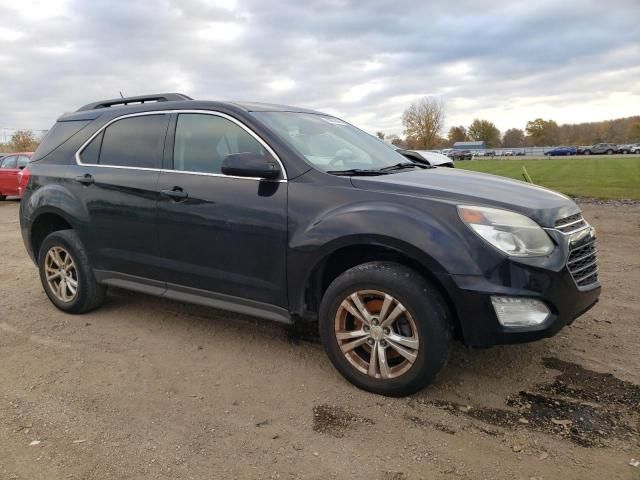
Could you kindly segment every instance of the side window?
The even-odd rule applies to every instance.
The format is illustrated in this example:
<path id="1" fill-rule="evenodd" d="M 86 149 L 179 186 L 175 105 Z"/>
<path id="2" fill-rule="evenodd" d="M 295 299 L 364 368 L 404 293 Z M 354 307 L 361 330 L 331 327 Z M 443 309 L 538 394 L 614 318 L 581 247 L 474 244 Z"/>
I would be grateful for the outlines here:
<path id="1" fill-rule="evenodd" d="M 183 171 L 209 173 L 220 173 L 223 160 L 229 154 L 250 152 L 267 155 L 266 151 L 258 141 L 246 131 L 233 122 L 222 117 L 203 114 L 179 114 L 176 127 L 174 151 L 174 170 Z"/>
<path id="2" fill-rule="evenodd" d="M 85 164 L 99 164 L 99 159 L 100 151 L 104 134 L 104 130 L 103 129 L 82 151 L 80 155 L 81 162 Z"/>
<path id="3" fill-rule="evenodd" d="M 13 169 L 17 168 L 17 156 L 9 156 L 4 159 L 0 168 L 5 169 Z"/>
<path id="4" fill-rule="evenodd" d="M 164 142 L 169 115 L 163 114 L 156 115 L 147 115 L 124 118 L 113 123 L 104 130 L 98 161 L 99 165 L 124 166 L 142 168 L 161 168 Z"/>
<path id="5" fill-rule="evenodd" d="M 30 160 L 30 158 L 26 156 L 20 156 L 18 157 L 17 168 L 23 168 L 27 166 Z"/>

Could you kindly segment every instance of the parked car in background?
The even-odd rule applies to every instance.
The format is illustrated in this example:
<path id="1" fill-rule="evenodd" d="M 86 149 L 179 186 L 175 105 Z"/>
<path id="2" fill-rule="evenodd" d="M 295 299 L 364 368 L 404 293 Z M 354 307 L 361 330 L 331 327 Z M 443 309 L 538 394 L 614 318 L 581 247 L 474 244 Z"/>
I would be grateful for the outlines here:
<path id="1" fill-rule="evenodd" d="M 471 160 L 473 156 L 470 150 L 452 150 L 448 152 L 447 156 L 453 160 Z"/>
<path id="2" fill-rule="evenodd" d="M 503 150 L 502 153 L 503 156 L 514 156 L 514 154 L 513 150 Z"/>
<path id="3" fill-rule="evenodd" d="M 556 147 L 552 149 L 545 152 L 544 155 L 547 156 L 569 156 L 576 155 L 577 151 L 576 147 L 566 146 L 562 146 L 560 147 Z"/>
<path id="4" fill-rule="evenodd" d="M 640 143 L 634 143 L 636 144 L 631 144 L 619 145 L 618 148 L 618 153 L 625 154 L 640 154 Z"/>
<path id="5" fill-rule="evenodd" d="M 525 156 L 525 150 L 523 149 L 517 149 L 515 150 L 514 151 L 514 155 L 517 156 Z"/>
<path id="6" fill-rule="evenodd" d="M 495 151 L 491 150 L 478 150 L 473 152 L 473 156 L 476 157 L 491 157 L 495 156 Z"/>
<path id="7" fill-rule="evenodd" d="M 599 143 L 589 146 L 581 146 L 577 147 L 577 154 L 581 155 L 602 154 L 606 154 L 610 155 L 615 153 L 618 151 L 618 147 L 616 144 L 608 143 Z"/>
<path id="8" fill-rule="evenodd" d="M 397 151 L 408 159 L 433 166 L 454 168 L 455 166 L 453 160 L 445 155 L 434 151 L 420 150 L 399 150 Z"/>
<path id="9" fill-rule="evenodd" d="M 19 153 L 9 154 L 0 160 L 0 201 L 4 200 L 9 196 L 21 196 L 19 189 L 19 175 L 29 162 L 33 152 L 25 152 L 23 153 Z"/>

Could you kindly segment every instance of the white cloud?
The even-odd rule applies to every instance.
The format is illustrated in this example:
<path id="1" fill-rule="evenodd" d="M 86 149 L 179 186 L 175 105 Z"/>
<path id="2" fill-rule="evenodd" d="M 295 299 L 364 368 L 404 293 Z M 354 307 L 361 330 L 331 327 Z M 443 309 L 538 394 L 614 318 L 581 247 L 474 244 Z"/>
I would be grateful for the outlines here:
<path id="1" fill-rule="evenodd" d="M 384 0 L 357 1 L 289 0 L 128 0 L 122 3 L 111 0 L 0 0 L 0 17 L 12 20 L 0 26 L 0 126 L 47 129 L 61 113 L 98 99 L 116 97 L 121 89 L 128 95 L 176 90 L 197 98 L 254 100 L 305 106 L 335 114 L 371 132 L 402 133 L 401 114 L 410 103 L 425 95 L 440 96 L 446 103 L 446 125 L 467 124 L 476 117 L 491 119 L 503 131 L 511 127 L 523 128 L 527 120 L 540 116 L 562 123 L 595 120 L 640 114 L 640 23 L 640 3 L 636 0 L 615 0 L 615 7 L 597 0 L 513 4 L 504 0 L 434 2 L 403 0 L 390 8 Z"/>

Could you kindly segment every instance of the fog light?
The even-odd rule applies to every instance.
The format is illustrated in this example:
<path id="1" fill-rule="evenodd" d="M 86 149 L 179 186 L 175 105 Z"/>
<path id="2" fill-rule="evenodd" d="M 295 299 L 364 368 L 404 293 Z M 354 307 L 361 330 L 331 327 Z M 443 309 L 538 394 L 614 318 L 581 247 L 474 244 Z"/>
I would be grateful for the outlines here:
<path id="1" fill-rule="evenodd" d="M 491 299 L 495 312 L 500 323 L 506 327 L 519 327 L 534 326 L 542 324 L 550 316 L 550 311 L 544 302 L 535 299 L 520 297 L 491 296 Z"/>

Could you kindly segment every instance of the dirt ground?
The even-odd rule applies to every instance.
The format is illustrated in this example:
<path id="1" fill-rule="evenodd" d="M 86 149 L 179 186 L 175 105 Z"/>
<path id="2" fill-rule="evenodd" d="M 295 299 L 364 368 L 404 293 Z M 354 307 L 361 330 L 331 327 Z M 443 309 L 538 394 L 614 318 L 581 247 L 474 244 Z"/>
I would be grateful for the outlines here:
<path id="1" fill-rule="evenodd" d="M 36 269 L 27 257 L 19 233 L 17 200 L 0 204 L 0 479 L 201 479 L 226 478 L 505 479 L 640 479 L 640 468 L 629 464 L 640 456 L 640 206 L 582 204 L 586 216 L 598 229 L 603 292 L 600 304 L 554 338 L 531 344 L 474 350 L 455 345 L 449 363 L 435 385 L 407 399 L 390 399 L 356 390 L 335 372 L 318 343 L 298 339 L 280 325 L 113 289 L 104 308 L 82 316 L 65 315 L 52 307 L 40 287 Z"/>

